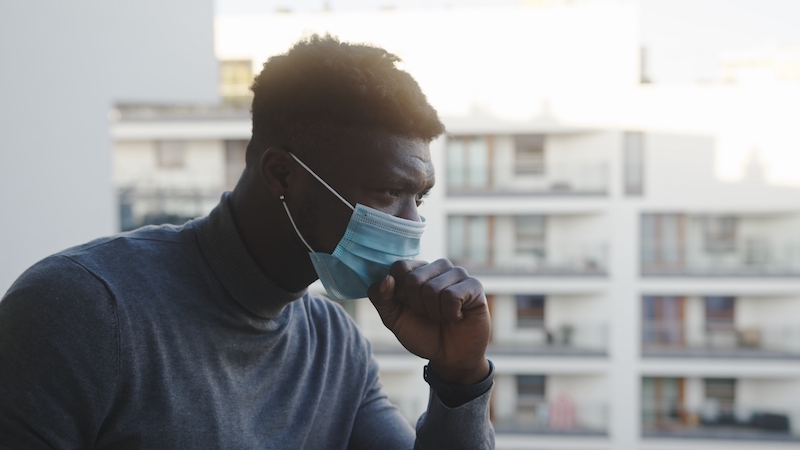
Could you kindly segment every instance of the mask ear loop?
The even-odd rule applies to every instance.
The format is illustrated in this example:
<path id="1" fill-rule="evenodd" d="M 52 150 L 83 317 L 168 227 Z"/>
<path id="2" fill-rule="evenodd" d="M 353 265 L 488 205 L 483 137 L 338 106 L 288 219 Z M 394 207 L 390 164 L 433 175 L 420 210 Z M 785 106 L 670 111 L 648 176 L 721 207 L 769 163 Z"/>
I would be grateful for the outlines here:
<path id="1" fill-rule="evenodd" d="M 313 171 L 305 164 L 301 161 L 291 152 L 286 152 L 297 162 L 304 168 L 324 186 L 337 197 L 348 206 L 351 210 L 355 210 L 351 203 L 350 203 L 331 187 L 323 180 Z"/>
<path id="2" fill-rule="evenodd" d="M 286 203 L 284 195 L 280 195 L 279 199 L 281 200 L 282 204 L 295 231 L 298 236 L 311 253 L 314 253 L 314 251 L 303 237 L 299 231 L 295 223 Z"/>

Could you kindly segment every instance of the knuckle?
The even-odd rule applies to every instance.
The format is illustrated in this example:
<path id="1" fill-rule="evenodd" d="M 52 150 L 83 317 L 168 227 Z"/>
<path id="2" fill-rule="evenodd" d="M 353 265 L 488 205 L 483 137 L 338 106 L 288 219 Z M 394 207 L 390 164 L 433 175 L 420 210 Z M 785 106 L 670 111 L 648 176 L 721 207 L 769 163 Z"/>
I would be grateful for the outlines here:
<path id="1" fill-rule="evenodd" d="M 421 295 L 426 298 L 438 298 L 440 293 L 440 289 L 432 283 L 428 282 L 421 286 L 420 291 Z"/>
<path id="2" fill-rule="evenodd" d="M 400 271 L 404 271 L 405 272 L 410 271 L 410 265 L 409 260 L 398 260 L 391 265 L 390 270 Z"/>
<path id="3" fill-rule="evenodd" d="M 435 261 L 435 263 L 439 266 L 443 266 L 449 268 L 453 268 L 453 265 L 451 261 L 445 258 L 442 258 Z"/>
<path id="4" fill-rule="evenodd" d="M 482 293 L 483 289 L 483 286 L 481 282 L 477 279 L 472 277 L 469 277 L 468 279 L 475 289 L 479 289 Z"/>
<path id="5" fill-rule="evenodd" d="M 468 273 L 466 269 L 460 266 L 456 266 L 451 269 L 452 270 L 457 274 L 459 279 L 461 280 L 468 279 L 470 278 Z"/>
<path id="6" fill-rule="evenodd" d="M 448 304 L 455 302 L 460 302 L 460 294 L 454 286 L 450 286 L 441 291 L 440 297 L 443 303 Z"/>
<path id="7" fill-rule="evenodd" d="M 413 272 L 409 272 L 404 278 L 405 284 L 409 287 L 418 289 L 424 284 L 424 280 L 421 275 Z"/>

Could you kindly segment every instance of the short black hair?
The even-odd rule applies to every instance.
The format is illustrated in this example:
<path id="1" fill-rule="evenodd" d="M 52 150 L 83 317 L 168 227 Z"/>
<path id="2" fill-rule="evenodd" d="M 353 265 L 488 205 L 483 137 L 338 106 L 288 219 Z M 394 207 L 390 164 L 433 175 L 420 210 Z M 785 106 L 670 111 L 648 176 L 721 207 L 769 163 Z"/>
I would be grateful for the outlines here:
<path id="1" fill-rule="evenodd" d="M 436 111 L 428 102 L 419 85 L 408 73 L 395 67 L 400 58 L 384 49 L 369 45 L 343 42 L 328 34 L 324 36 L 313 34 L 299 41 L 286 53 L 270 57 L 253 83 L 252 123 L 253 143 L 263 151 L 269 146 L 291 146 L 296 140 L 323 139 L 327 130 L 347 128 L 359 130 L 381 131 L 400 136 L 430 141 L 446 131 Z"/>

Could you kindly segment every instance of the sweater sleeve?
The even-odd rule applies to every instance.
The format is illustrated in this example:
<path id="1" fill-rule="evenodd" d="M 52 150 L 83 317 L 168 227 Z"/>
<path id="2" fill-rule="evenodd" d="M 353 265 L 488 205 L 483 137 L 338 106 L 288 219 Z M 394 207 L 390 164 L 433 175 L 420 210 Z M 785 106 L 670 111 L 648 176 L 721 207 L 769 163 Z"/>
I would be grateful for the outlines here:
<path id="1" fill-rule="evenodd" d="M 112 297 L 104 284 L 81 266 L 64 256 L 53 256 L 34 265 L 17 280 L 0 302 L 0 424 L 0 449 L 62 449 L 93 448 L 99 430 L 110 407 L 117 380 L 119 339 Z"/>
<path id="2" fill-rule="evenodd" d="M 454 449 L 473 450 L 495 449 L 494 431 L 489 419 L 489 401 L 492 389 L 490 388 L 486 393 L 458 407 L 450 408 L 444 405 L 432 389 L 430 391 L 428 409 L 419 419 L 416 426 L 417 438 L 415 446 L 415 450 L 432 449 Z"/>
<path id="3" fill-rule="evenodd" d="M 368 363 L 368 386 L 357 415 L 348 448 L 352 450 L 370 449 L 399 450 L 408 450 L 412 447 L 416 450 L 481 450 L 494 448 L 494 432 L 489 419 L 489 398 L 491 389 L 479 397 L 465 404 L 455 408 L 446 407 L 431 389 L 428 409 L 418 420 L 416 430 L 416 441 L 412 427 L 401 414 L 398 408 L 389 401 L 383 391 L 378 375 L 378 365 L 374 357 L 370 357 Z"/>

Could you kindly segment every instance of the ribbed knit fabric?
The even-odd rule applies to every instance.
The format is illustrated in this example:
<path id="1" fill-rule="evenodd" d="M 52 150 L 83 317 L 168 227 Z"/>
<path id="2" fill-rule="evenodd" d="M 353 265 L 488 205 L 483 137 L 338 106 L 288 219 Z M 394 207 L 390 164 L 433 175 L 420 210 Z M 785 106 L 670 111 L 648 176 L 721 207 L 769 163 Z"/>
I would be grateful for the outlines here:
<path id="1" fill-rule="evenodd" d="M 235 226 L 225 197 L 209 216 L 180 226 L 149 227 L 72 248 L 37 263 L 17 280 L 0 302 L 0 448 L 19 449 L 410 449 L 491 449 L 495 438 L 488 418 L 489 392 L 459 408 L 446 408 L 432 392 L 427 413 L 420 418 L 416 434 L 382 392 L 377 367 L 368 342 L 338 304 L 305 292 L 287 293 L 266 277 L 247 252 Z"/>

